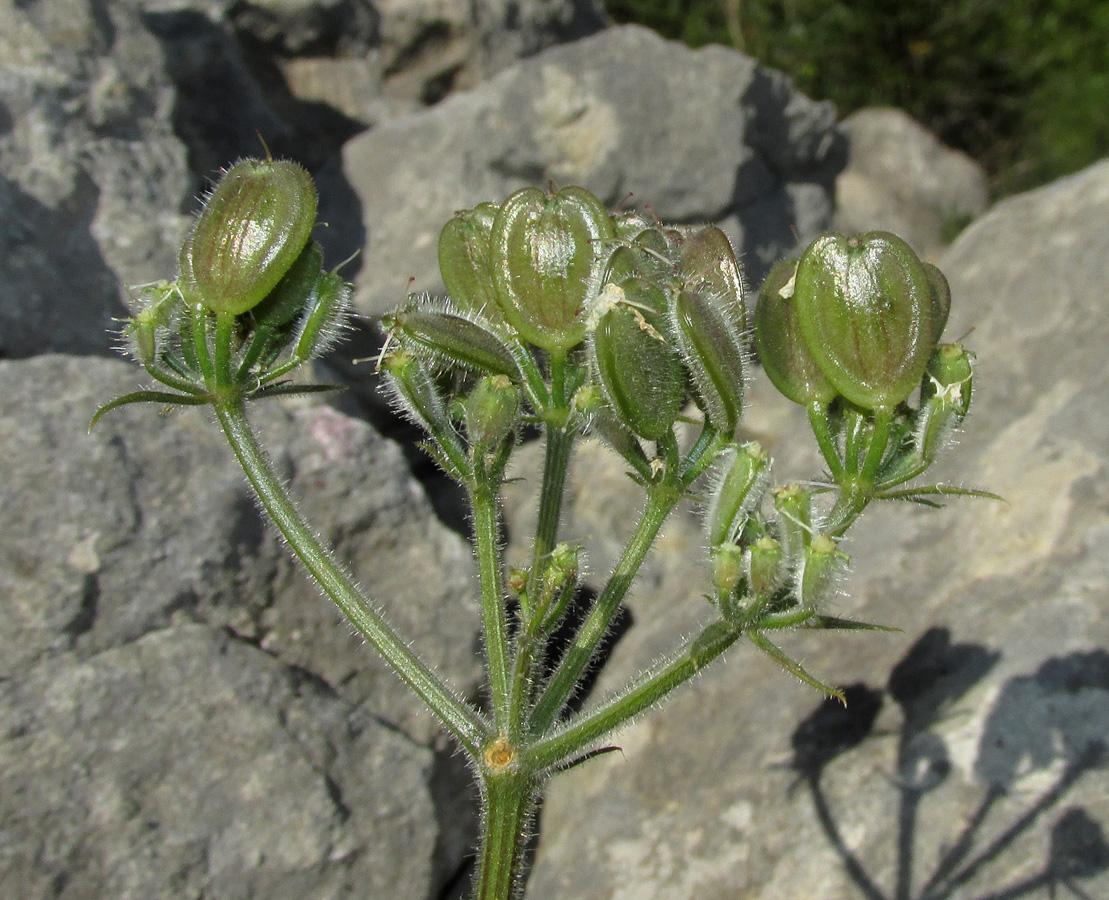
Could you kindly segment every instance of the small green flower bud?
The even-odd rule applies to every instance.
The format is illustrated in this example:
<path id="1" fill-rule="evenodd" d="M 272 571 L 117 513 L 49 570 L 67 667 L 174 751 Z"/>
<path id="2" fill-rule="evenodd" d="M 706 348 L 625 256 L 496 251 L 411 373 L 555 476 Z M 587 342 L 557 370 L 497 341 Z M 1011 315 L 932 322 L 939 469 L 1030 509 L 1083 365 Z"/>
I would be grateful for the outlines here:
<path id="1" fill-rule="evenodd" d="M 618 286 L 609 284 L 602 299 L 610 305 L 597 324 L 591 345 L 601 385 L 616 417 L 636 434 L 646 440 L 657 441 L 672 428 L 680 411 L 684 394 L 684 376 L 680 358 L 660 330 L 666 325 L 660 312 L 666 301 L 659 287 L 643 279 L 629 279 Z"/>
<path id="2" fill-rule="evenodd" d="M 746 555 L 747 575 L 749 588 L 754 597 L 761 599 L 771 596 L 780 588 L 784 581 L 785 571 L 785 554 L 779 541 L 768 535 L 764 535 L 750 547 Z"/>
<path id="3" fill-rule="evenodd" d="M 680 272 L 684 279 L 686 288 L 707 288 L 720 303 L 721 308 L 729 311 L 735 320 L 737 330 L 744 335 L 747 330 L 747 323 L 742 274 L 727 236 L 716 226 L 707 226 L 697 231 L 685 241 L 681 248 L 680 261 Z"/>
<path id="4" fill-rule="evenodd" d="M 769 457 L 758 443 L 752 442 L 732 448 L 724 452 L 721 474 L 713 490 L 706 517 L 706 523 L 710 547 L 735 542 L 742 531 L 750 512 L 759 506 L 765 492 L 769 468 Z"/>
<path id="5" fill-rule="evenodd" d="M 814 611 L 834 593 L 837 581 L 847 557 L 838 550 L 836 541 L 827 534 L 820 534 L 812 538 L 805 552 L 805 559 L 799 587 L 800 600 L 804 608 Z"/>
<path id="6" fill-rule="evenodd" d="M 587 383 L 576 390 L 572 398 L 572 406 L 574 411 L 585 417 L 591 417 L 603 408 L 605 400 L 603 391 L 597 384 Z"/>
<path id="7" fill-rule="evenodd" d="M 553 549 L 543 570 L 542 583 L 536 603 L 534 614 L 541 617 L 538 632 L 546 635 L 558 627 L 573 599 L 579 580 L 581 547 L 560 542 Z"/>
<path id="8" fill-rule="evenodd" d="M 824 375 L 810 351 L 801 333 L 794 293 L 794 279 L 797 267 L 797 260 L 783 260 L 773 267 L 764 282 L 754 314 L 754 333 L 757 350 L 764 369 L 771 381 L 786 398 L 796 403 L 807 406 L 812 403 L 828 404 L 837 396 L 836 390 Z"/>
<path id="9" fill-rule="evenodd" d="M 444 226 L 439 239 L 438 258 L 441 273 L 448 292 L 462 310 L 487 316 L 497 323 L 503 322 L 495 297 L 495 291 L 490 264 L 490 239 L 495 219 L 499 209 L 496 204 L 485 202 L 472 209 L 459 212 Z"/>
<path id="10" fill-rule="evenodd" d="M 921 386 L 921 405 L 917 414 L 916 449 L 921 460 L 930 464 L 946 444 L 954 431 L 966 416 L 971 402 L 973 375 L 973 355 L 958 344 L 941 344 L 933 352 Z"/>
<path id="11" fill-rule="evenodd" d="M 736 543 L 725 543 L 713 547 L 711 551 L 713 570 L 713 583 L 717 604 L 725 611 L 731 604 L 731 599 L 742 582 L 744 575 L 744 552 Z"/>
<path id="12" fill-rule="evenodd" d="M 464 419 L 467 433 L 473 446 L 482 452 L 497 449 L 516 427 L 520 403 L 518 391 L 507 376 L 500 374 L 486 376 L 478 381 L 466 400 L 464 411 Z"/>
<path id="13" fill-rule="evenodd" d="M 743 339 L 735 324 L 735 319 L 724 306 L 726 302 L 707 292 L 685 290 L 678 295 L 672 307 L 673 328 L 677 344 L 694 385 L 698 404 L 721 434 L 729 438 L 735 434 L 742 413 L 746 371 Z"/>
<path id="14" fill-rule="evenodd" d="M 586 331 L 585 305 L 598 291 L 604 263 L 614 236 L 613 223 L 599 200 L 583 188 L 568 187 L 551 194 L 534 188 L 524 188 L 506 200 L 494 223 L 490 246 L 493 279 L 497 300 L 507 322 L 532 344 L 550 351 L 565 351 L 583 341 Z"/>
<path id="15" fill-rule="evenodd" d="M 158 343 L 181 308 L 182 298 L 175 284 L 164 280 L 144 286 L 135 307 L 137 312 L 128 321 L 124 330 L 132 354 L 141 365 L 150 366 L 155 362 L 159 354 Z"/>
<path id="16" fill-rule="evenodd" d="M 957 410 L 961 419 L 969 410 L 972 390 L 974 354 L 956 343 L 938 344 L 931 356 L 921 386 L 921 401 L 922 405 L 931 401 L 933 397 L 939 397 L 943 403 Z"/>
<path id="17" fill-rule="evenodd" d="M 931 263 L 924 262 L 923 265 L 931 290 L 933 317 L 932 327 L 934 344 L 939 341 L 946 326 L 950 312 L 951 300 L 951 294 L 950 285 L 940 269 Z"/>
<path id="18" fill-rule="evenodd" d="M 866 409 L 896 406 L 912 393 L 922 376 L 933 345 L 933 292 L 923 265 L 906 242 L 888 233 L 873 232 L 852 238 L 831 234 L 816 239 L 802 255 L 795 279 L 795 296 L 801 330 L 810 351 L 828 380 L 847 400 Z"/>
<path id="19" fill-rule="evenodd" d="M 322 267 L 322 250 L 316 241 L 309 241 L 295 261 L 275 287 L 252 311 L 255 323 L 277 330 L 291 322 L 304 310 L 317 287 Z"/>
<path id="20" fill-rule="evenodd" d="M 238 315 L 256 306 L 270 293 L 301 253 L 315 223 L 317 196 L 311 177 L 300 165 L 290 161 L 241 160 L 230 168 L 215 187 L 181 250 L 181 275 L 194 285 L 199 302 L 212 311 Z"/>
<path id="21" fill-rule="evenodd" d="M 399 310 L 383 320 L 384 327 L 397 330 L 411 341 L 432 353 L 438 361 L 461 366 L 469 370 L 504 375 L 517 380 L 520 376 L 518 366 L 504 341 L 491 330 L 478 322 L 446 310 L 413 307 Z"/>
<path id="22" fill-rule="evenodd" d="M 676 261 L 680 239 L 675 233 L 665 231 L 656 225 L 643 223 L 641 227 L 624 234 L 617 227 L 617 234 L 627 242 L 615 250 L 609 258 L 606 280 L 618 283 L 630 277 L 648 278 L 662 284 L 672 279 L 676 271 Z"/>

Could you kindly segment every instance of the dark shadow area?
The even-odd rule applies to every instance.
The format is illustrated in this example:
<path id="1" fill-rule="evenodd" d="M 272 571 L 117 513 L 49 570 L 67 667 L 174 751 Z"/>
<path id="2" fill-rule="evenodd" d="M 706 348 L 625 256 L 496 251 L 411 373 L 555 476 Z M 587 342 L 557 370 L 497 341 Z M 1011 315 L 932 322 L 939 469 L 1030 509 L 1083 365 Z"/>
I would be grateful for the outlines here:
<path id="1" fill-rule="evenodd" d="M 168 72 L 177 90 L 173 129 L 188 149 L 190 169 L 199 175 L 211 177 L 223 166 L 245 156 L 261 155 L 260 135 L 276 157 L 295 159 L 314 173 L 351 137 L 365 127 L 323 103 L 299 101 L 290 93 L 272 51 L 258 42 L 240 38 L 233 30 L 192 9 L 146 12 L 142 20 L 163 46 Z"/>
<path id="2" fill-rule="evenodd" d="M 54 206 L 45 205 L 8 178 L 0 176 L 0 358 L 18 359 L 51 352 L 104 356 L 112 352 L 104 332 L 117 330 L 114 319 L 125 314 L 116 277 L 103 256 L 90 231 L 99 205 L 99 188 L 84 171 L 75 177 L 73 190 Z"/>
<path id="3" fill-rule="evenodd" d="M 978 745 L 974 774 L 982 790 L 976 807 L 941 840 L 939 858 L 924 872 L 917 855 L 921 816 L 930 795 L 945 783 L 952 771 L 948 745 L 936 728 L 996 664 L 1001 655 L 978 644 L 953 643 L 948 628 L 934 628 L 925 633 L 894 668 L 884 691 L 858 683 L 846 689 L 847 709 L 834 700 L 825 701 L 794 730 L 792 765 L 811 797 L 820 826 L 861 896 L 871 900 L 949 900 L 955 896 L 987 900 L 1020 900 L 1045 889 L 1053 899 L 1061 887 L 1080 900 L 1094 900 L 1080 883 L 1109 871 L 1109 846 L 1103 825 L 1079 805 L 1062 806 L 1085 776 L 1109 762 L 1106 739 L 1109 716 L 1109 653 L 1100 650 L 1049 659 L 1034 674 L 1010 678 L 993 704 Z M 848 846 L 824 786 L 838 757 L 870 738 L 886 696 L 902 709 L 892 790 L 897 791 L 897 813 L 890 825 L 895 861 L 893 883 L 881 883 L 875 873 L 889 868 L 887 860 L 866 861 Z M 1053 815 L 1043 861 L 1035 874 L 1007 883 L 996 861 Z M 1050 783 L 1026 802 L 1015 787 L 1028 768 L 1049 773 Z M 988 878 L 992 887 L 982 893 L 966 893 Z"/>

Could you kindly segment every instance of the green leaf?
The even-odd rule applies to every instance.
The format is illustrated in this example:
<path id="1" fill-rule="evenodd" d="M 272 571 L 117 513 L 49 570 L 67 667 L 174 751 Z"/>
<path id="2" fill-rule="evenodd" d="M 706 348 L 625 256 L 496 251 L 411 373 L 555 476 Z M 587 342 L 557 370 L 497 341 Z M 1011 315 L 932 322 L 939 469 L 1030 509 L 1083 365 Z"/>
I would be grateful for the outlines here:
<path id="1" fill-rule="evenodd" d="M 827 696 L 837 699 L 842 703 L 846 704 L 843 692 L 839 689 L 822 682 L 810 674 L 797 662 L 790 657 L 763 635 L 758 632 L 748 631 L 747 635 L 753 644 L 769 656 L 787 671 L 796 676 L 803 682 L 816 689 Z"/>
<path id="2" fill-rule="evenodd" d="M 888 632 L 899 632 L 903 630 L 898 628 L 819 614 L 814 614 L 801 627 L 808 629 L 821 630 L 874 630 Z"/>
<path id="3" fill-rule="evenodd" d="M 89 432 L 106 413 L 121 406 L 143 402 L 151 402 L 175 405 L 203 405 L 209 402 L 209 398 L 205 396 L 193 396 L 159 391 L 141 390 L 124 395 L 102 406 L 96 411 L 89 424 Z"/>

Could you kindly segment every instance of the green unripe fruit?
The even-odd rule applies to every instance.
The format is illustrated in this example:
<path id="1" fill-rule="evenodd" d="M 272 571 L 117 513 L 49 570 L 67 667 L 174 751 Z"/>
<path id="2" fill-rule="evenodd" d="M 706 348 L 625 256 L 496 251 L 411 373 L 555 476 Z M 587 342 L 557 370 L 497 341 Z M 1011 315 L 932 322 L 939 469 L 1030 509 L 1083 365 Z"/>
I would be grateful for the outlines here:
<path id="1" fill-rule="evenodd" d="M 771 536 L 763 535 L 747 552 L 747 578 L 751 593 L 757 598 L 765 598 L 777 591 L 784 581 L 785 567 L 785 554 L 781 544 Z"/>
<path id="2" fill-rule="evenodd" d="M 686 290 L 677 295 L 672 308 L 673 328 L 681 354 L 694 385 L 698 404 L 721 434 L 730 439 L 737 429 L 742 412 L 745 386 L 745 359 L 742 335 L 736 327 L 734 318 L 725 307 L 725 302 L 707 292 Z"/>
<path id="3" fill-rule="evenodd" d="M 810 351 L 801 332 L 794 293 L 794 278 L 797 267 L 796 260 L 783 260 L 772 268 L 761 289 L 754 315 L 754 331 L 756 347 L 764 369 L 773 384 L 787 399 L 805 406 L 815 402 L 825 406 L 837 396 L 836 390 L 824 375 Z"/>
<path id="4" fill-rule="evenodd" d="M 890 408 L 905 400 L 919 384 L 933 346 L 933 290 L 922 262 L 904 241 L 891 234 L 874 232 L 851 238 L 833 234 L 822 236 L 812 243 L 802 255 L 795 278 L 795 298 L 801 331 L 810 351 L 826 378 L 847 400 L 865 409 Z"/>
<path id="5" fill-rule="evenodd" d="M 503 321 L 496 300 L 490 264 L 490 239 L 495 219 L 499 209 L 494 203 L 485 202 L 472 209 L 459 212 L 445 225 L 440 235 L 438 250 L 439 267 L 448 293 L 456 302 L 461 310 L 481 313 L 498 322 Z"/>
<path id="6" fill-rule="evenodd" d="M 416 357 L 402 349 L 388 354 L 381 359 L 381 368 L 388 376 L 397 404 L 412 420 L 432 433 L 448 427 L 447 406 L 432 376 Z"/>
<path id="7" fill-rule="evenodd" d="M 721 230 L 714 226 L 706 226 L 689 237 L 682 246 L 680 256 L 680 270 L 687 288 L 696 287 L 707 288 L 724 308 L 732 312 L 738 331 L 746 333 L 747 324 L 742 275 L 729 240 Z"/>
<path id="8" fill-rule="evenodd" d="M 733 542 L 712 547 L 711 555 L 713 570 L 713 585 L 718 603 L 723 607 L 727 606 L 731 597 L 742 581 L 744 576 L 744 554 L 742 549 Z"/>
<path id="9" fill-rule="evenodd" d="M 799 588 L 800 599 L 803 606 L 814 611 L 834 593 L 837 579 L 847 557 L 837 549 L 836 541 L 828 535 L 821 534 L 814 537 L 805 552 L 805 560 Z"/>
<path id="10" fill-rule="evenodd" d="M 491 238 L 491 265 L 496 298 L 505 319 L 526 340 L 547 351 L 563 352 L 580 343 L 586 335 L 585 303 L 596 295 L 614 232 L 611 218 L 597 198 L 582 188 L 568 187 L 551 194 L 535 188 L 524 188 L 507 199 L 497 216 Z"/>
<path id="11" fill-rule="evenodd" d="M 594 332 L 592 346 L 597 372 L 607 400 L 615 416 L 634 433 L 646 440 L 657 441 L 671 429 L 680 411 L 684 394 L 684 376 L 680 358 L 660 330 L 666 326 L 660 311 L 666 300 L 658 287 L 642 279 L 630 279 L 620 286 L 610 285 L 605 289 L 606 295 L 615 295 L 619 298 L 601 317 Z"/>
<path id="12" fill-rule="evenodd" d="M 931 289 L 933 318 L 933 341 L 938 343 L 946 326 L 949 317 L 951 301 L 951 291 L 948 281 L 940 269 L 931 263 L 925 262 L 923 266 Z"/>
<path id="13" fill-rule="evenodd" d="M 917 451 L 921 459 L 929 464 L 948 441 L 969 410 L 972 392 L 973 374 L 973 355 L 958 344 L 940 344 L 933 352 L 921 385 L 921 404 L 916 420 L 916 437 Z"/>
<path id="14" fill-rule="evenodd" d="M 519 379 L 519 369 L 511 353 L 501 338 L 479 323 L 450 312 L 434 309 L 402 309 L 384 319 L 383 324 L 386 328 L 395 329 L 416 345 L 427 350 L 438 360 L 474 371 L 505 375 L 513 379 Z"/>
<path id="15" fill-rule="evenodd" d="M 791 567 L 799 566 L 811 541 L 812 529 L 812 491 L 805 490 L 795 481 L 773 491 L 773 502 L 778 515 L 778 537 L 787 561 Z"/>
<path id="16" fill-rule="evenodd" d="M 238 315 L 255 307 L 272 291 L 301 253 L 316 222 L 317 194 L 310 175 L 299 165 L 290 161 L 242 160 L 231 167 L 215 187 L 181 251 L 181 279 L 195 288 L 196 300 L 211 311 Z"/>

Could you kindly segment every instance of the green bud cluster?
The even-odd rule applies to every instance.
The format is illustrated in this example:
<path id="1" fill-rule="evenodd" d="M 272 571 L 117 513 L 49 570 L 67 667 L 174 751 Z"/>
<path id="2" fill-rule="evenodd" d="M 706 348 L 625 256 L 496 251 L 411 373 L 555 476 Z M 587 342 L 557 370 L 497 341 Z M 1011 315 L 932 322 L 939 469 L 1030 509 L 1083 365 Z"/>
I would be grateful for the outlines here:
<path id="1" fill-rule="evenodd" d="M 591 427 L 608 439 L 645 480 L 656 475 L 642 441 L 664 448 L 675 444 L 675 425 L 689 402 L 698 406 L 715 433 L 732 440 L 742 413 L 748 356 L 742 276 L 728 240 L 718 228 L 671 229 L 634 212 L 609 213 L 595 196 L 576 186 L 557 190 L 521 189 L 499 204 L 485 203 L 455 215 L 440 232 L 439 263 L 449 299 L 411 298 L 383 321 L 388 335 L 382 366 L 391 377 L 395 367 L 384 363 L 391 353 L 402 352 L 414 357 L 430 377 L 455 394 L 444 398 L 445 418 L 433 423 L 421 420 L 438 446 L 435 454 L 456 460 L 449 468 L 468 471 L 473 429 L 454 400 L 471 390 L 470 379 L 501 374 L 518 390 L 517 425 L 535 420 L 581 432 Z M 405 387 L 393 378 L 393 392 L 401 408 L 410 411 Z M 517 428 L 504 432 L 506 442 Z"/>
<path id="2" fill-rule="evenodd" d="M 118 399 L 100 410 L 97 417 L 116 405 L 146 400 L 192 405 L 237 397 L 248 398 L 326 389 L 317 385 L 291 385 L 282 378 L 327 350 L 338 336 L 349 305 L 350 288 L 337 274 L 322 269 L 322 251 L 310 235 L 316 223 L 317 195 L 311 176 L 295 162 L 245 159 L 227 169 L 211 191 L 179 251 L 178 278 L 143 286 L 122 331 L 130 352 L 154 378 L 174 392 L 139 392 Z"/>
<path id="3" fill-rule="evenodd" d="M 806 406 L 834 486 L 841 494 L 831 522 L 838 528 L 848 526 L 870 500 L 891 497 L 918 499 L 942 491 L 937 487 L 893 490 L 922 474 L 930 466 L 969 410 L 973 355 L 959 345 L 939 343 L 950 312 L 951 290 L 939 268 L 920 260 L 907 243 L 890 233 L 874 232 L 851 237 L 830 233 L 814 240 L 797 259 L 783 261 L 772 269 L 761 288 L 754 316 L 754 335 L 758 355 L 771 382 L 791 401 Z"/>

